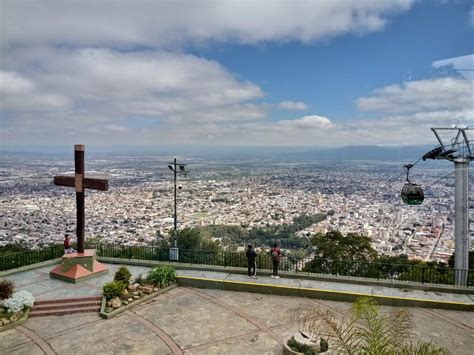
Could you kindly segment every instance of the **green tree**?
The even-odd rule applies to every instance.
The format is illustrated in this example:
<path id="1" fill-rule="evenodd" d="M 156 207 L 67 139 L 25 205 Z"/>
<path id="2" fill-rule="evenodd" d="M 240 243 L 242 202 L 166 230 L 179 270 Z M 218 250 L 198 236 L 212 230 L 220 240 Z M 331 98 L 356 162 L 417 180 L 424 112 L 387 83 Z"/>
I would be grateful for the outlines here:
<path id="1" fill-rule="evenodd" d="M 201 243 L 201 235 L 199 230 L 191 228 L 184 228 L 186 229 L 179 230 L 177 234 L 177 245 L 179 249 L 191 250 L 195 250 L 200 249 Z"/>
<path id="2" fill-rule="evenodd" d="M 315 249 L 316 256 L 312 261 L 305 265 L 304 271 L 334 274 L 338 274 L 350 276 L 363 276 L 370 272 L 370 267 L 368 263 L 375 261 L 377 258 L 377 252 L 372 248 L 370 238 L 353 233 L 349 233 L 345 236 L 338 231 L 331 231 L 325 234 L 319 233 L 314 236 L 311 241 Z"/>

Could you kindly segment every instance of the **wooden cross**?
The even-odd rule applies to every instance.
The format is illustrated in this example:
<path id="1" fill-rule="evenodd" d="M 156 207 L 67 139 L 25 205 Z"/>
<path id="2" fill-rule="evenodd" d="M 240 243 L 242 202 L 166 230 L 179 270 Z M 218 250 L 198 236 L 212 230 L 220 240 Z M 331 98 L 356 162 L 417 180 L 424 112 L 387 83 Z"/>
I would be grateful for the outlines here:
<path id="1" fill-rule="evenodd" d="M 75 187 L 76 195 L 77 229 L 76 227 L 77 245 L 77 253 L 84 253 L 84 237 L 85 215 L 85 207 L 84 190 L 85 188 L 104 191 L 108 191 L 108 180 L 102 179 L 97 179 L 85 178 L 84 173 L 84 145 L 74 145 L 75 153 L 75 177 L 67 176 L 54 176 L 54 184 L 60 186 Z"/>

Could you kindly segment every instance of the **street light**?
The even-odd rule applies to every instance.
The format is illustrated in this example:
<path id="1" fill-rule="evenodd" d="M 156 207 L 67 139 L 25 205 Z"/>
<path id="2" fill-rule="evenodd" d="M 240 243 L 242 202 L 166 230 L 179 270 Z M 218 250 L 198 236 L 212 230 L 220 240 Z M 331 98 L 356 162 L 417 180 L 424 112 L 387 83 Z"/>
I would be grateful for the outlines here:
<path id="1" fill-rule="evenodd" d="M 174 161 L 169 163 L 168 168 L 173 171 L 174 177 L 174 247 L 170 249 L 170 260 L 178 261 L 177 235 L 177 176 L 179 174 L 187 175 L 185 168 L 186 164 L 182 163 L 178 163 L 176 158 L 174 158 Z M 180 185 L 178 188 L 181 190 L 182 186 Z"/>

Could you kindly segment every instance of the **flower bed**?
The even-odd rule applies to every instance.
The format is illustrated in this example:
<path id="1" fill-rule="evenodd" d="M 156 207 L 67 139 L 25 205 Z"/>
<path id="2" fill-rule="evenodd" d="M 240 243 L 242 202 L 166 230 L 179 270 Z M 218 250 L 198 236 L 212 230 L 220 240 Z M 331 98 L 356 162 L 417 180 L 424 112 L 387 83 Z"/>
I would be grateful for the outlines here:
<path id="1" fill-rule="evenodd" d="M 130 274 L 126 268 L 122 266 L 117 272 L 113 281 L 106 284 L 103 288 L 104 295 L 101 308 L 100 316 L 104 318 L 109 318 L 124 311 L 157 295 L 176 287 L 176 276 L 173 268 L 166 266 L 160 266 L 156 267 L 150 271 L 144 280 L 140 275 L 133 283 L 129 284 Z"/>
<path id="2" fill-rule="evenodd" d="M 14 292 L 14 286 L 12 282 L 5 280 L 0 280 L 0 331 L 12 328 L 24 322 L 27 318 L 29 311 L 33 305 L 35 300 L 32 294 L 26 291 Z"/>

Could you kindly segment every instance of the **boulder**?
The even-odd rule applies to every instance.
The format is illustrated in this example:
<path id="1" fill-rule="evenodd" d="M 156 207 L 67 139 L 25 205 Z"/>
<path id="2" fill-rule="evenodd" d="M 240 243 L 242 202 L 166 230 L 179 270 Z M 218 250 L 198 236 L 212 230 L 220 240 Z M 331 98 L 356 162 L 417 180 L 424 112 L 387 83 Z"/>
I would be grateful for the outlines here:
<path id="1" fill-rule="evenodd" d="M 123 298 L 124 297 L 128 296 L 129 293 L 127 289 L 124 289 L 122 293 Z"/>
<path id="2" fill-rule="evenodd" d="M 128 305 L 128 301 L 123 301 L 123 305 Z"/>
<path id="3" fill-rule="evenodd" d="M 111 307 L 112 306 L 111 301 L 108 301 L 107 304 L 108 307 Z"/>
<path id="4" fill-rule="evenodd" d="M 120 298 L 116 297 L 111 300 L 111 304 L 112 308 L 117 309 L 115 308 L 119 308 L 122 304 L 122 300 L 121 302 Z"/>
<path id="5" fill-rule="evenodd" d="M 143 286 L 142 290 L 143 292 L 143 293 L 147 294 L 151 294 L 153 291 L 153 287 L 151 286 Z"/>
<path id="6" fill-rule="evenodd" d="M 156 292 L 160 289 L 158 287 L 154 287 L 153 290 L 153 292 Z"/>
<path id="7" fill-rule="evenodd" d="M 130 295 L 134 296 L 139 295 L 139 291 L 134 291 L 130 293 L 132 294 Z"/>
<path id="8" fill-rule="evenodd" d="M 6 325 L 10 323 L 11 321 L 10 320 L 5 318 L 5 320 L 4 318 L 2 323 L 4 324 L 2 325 Z"/>
<path id="9" fill-rule="evenodd" d="M 132 292 L 136 291 L 139 288 L 140 284 L 136 283 L 133 284 L 128 286 L 128 290 Z"/>
<path id="10" fill-rule="evenodd" d="M 132 297 L 131 297 L 126 300 L 130 303 L 131 302 L 133 302 L 134 298 Z"/>
<path id="11" fill-rule="evenodd" d="M 132 297 L 135 299 L 139 299 L 141 297 L 137 295 Z"/>

